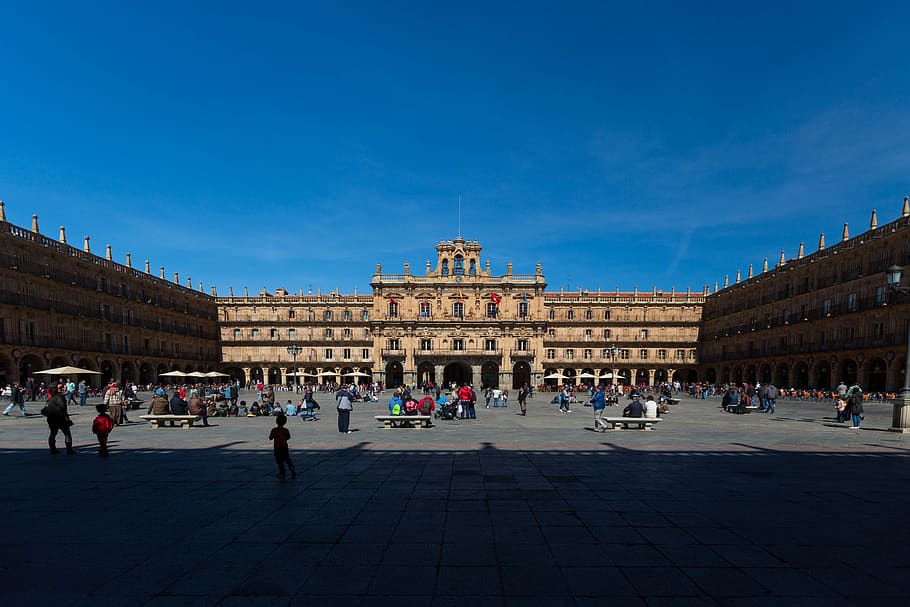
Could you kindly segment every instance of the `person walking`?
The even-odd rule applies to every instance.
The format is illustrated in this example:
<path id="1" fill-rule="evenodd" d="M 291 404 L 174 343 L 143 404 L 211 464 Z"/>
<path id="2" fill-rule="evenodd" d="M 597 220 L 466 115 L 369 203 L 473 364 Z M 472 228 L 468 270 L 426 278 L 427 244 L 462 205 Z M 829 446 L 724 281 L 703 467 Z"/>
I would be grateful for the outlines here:
<path id="1" fill-rule="evenodd" d="M 528 391 L 526 386 L 522 386 L 519 390 L 518 401 L 522 416 L 526 416 L 526 409 L 527 405 L 526 403 L 528 395 Z"/>
<path id="2" fill-rule="evenodd" d="M 508 407 L 509 394 L 509 390 L 507 388 L 503 388 L 501 392 L 501 401 L 503 409 Z"/>
<path id="3" fill-rule="evenodd" d="M 67 401 L 67 405 L 71 404 L 76 405 L 75 395 L 76 391 L 76 384 L 71 380 L 73 379 L 68 379 L 65 385 L 65 394 Z"/>
<path id="4" fill-rule="evenodd" d="M 57 454 L 60 452 L 56 448 L 56 439 L 58 432 L 63 432 L 67 454 L 71 455 L 75 454 L 70 427 L 74 425 L 68 414 L 65 396 L 65 386 L 61 384 L 56 386 L 54 395 L 48 399 L 47 403 L 41 412 L 45 417 L 49 428 L 48 446 L 49 444 L 50 454 Z"/>
<path id="5" fill-rule="evenodd" d="M 119 387 L 116 381 L 112 381 L 109 385 L 104 394 L 104 398 L 103 402 L 109 409 L 111 417 L 116 425 L 122 425 L 125 417 L 123 410 L 123 391 Z"/>
<path id="6" fill-rule="evenodd" d="M 336 394 L 336 398 L 338 418 L 338 429 L 339 433 L 349 434 L 351 431 L 349 427 L 351 413 L 353 409 L 353 395 L 343 386 Z"/>
<path id="7" fill-rule="evenodd" d="M 853 385 L 847 392 L 847 411 L 852 418 L 853 424 L 850 428 L 856 430 L 860 429 L 861 421 L 864 417 L 863 394 L 863 390 L 857 385 Z"/>
<path id="8" fill-rule="evenodd" d="M 79 406 L 85 406 L 87 399 L 87 386 L 85 380 L 80 380 L 77 389 L 79 396 Z"/>
<path id="9" fill-rule="evenodd" d="M 600 385 L 597 385 L 591 398 L 591 404 L 594 414 L 594 429 L 597 430 L 602 426 L 605 431 L 607 427 L 606 423 L 602 418 L 606 405 L 606 401 L 604 393 Z"/>
<path id="10" fill-rule="evenodd" d="M 3 415 L 8 416 L 14 407 L 18 406 L 23 417 L 28 416 L 25 405 L 25 397 L 22 389 L 19 383 L 15 382 L 11 389 L 10 403 L 3 413 Z"/>
<path id="11" fill-rule="evenodd" d="M 289 430 L 285 426 L 288 418 L 285 415 L 281 414 L 276 417 L 276 426 L 271 431 L 269 435 L 269 440 L 273 441 L 273 451 L 278 469 L 278 474 L 280 478 L 285 478 L 285 464 L 290 471 L 293 479 L 297 477 L 296 469 L 289 456 L 289 447 L 288 442 L 291 437 Z"/>

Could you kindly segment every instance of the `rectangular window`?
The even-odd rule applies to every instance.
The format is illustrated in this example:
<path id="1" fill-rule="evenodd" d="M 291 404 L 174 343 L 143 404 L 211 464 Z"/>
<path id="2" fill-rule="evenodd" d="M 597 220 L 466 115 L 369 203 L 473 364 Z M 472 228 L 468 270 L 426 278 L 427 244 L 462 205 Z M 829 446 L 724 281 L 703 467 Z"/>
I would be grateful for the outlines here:
<path id="1" fill-rule="evenodd" d="M 603 332 L 603 338 L 606 339 L 611 339 L 611 329 L 604 329 Z"/>
<path id="2" fill-rule="evenodd" d="M 291 319 L 295 319 L 295 310 L 291 309 L 288 312 L 288 318 Z"/>
<path id="3" fill-rule="evenodd" d="M 681 361 L 685 359 L 685 351 L 681 349 L 677 349 L 679 350 L 676 350 L 676 359 Z"/>
<path id="4" fill-rule="evenodd" d="M 387 342 L 387 349 L 392 350 L 399 350 L 400 348 L 400 340 L 396 339 L 389 339 Z"/>
<path id="5" fill-rule="evenodd" d="M 548 336 L 551 337 L 555 337 L 555 329 L 549 329 L 548 332 Z"/>
<path id="6" fill-rule="evenodd" d="M 296 330 L 294 329 L 289 329 L 288 332 L 288 338 L 292 340 L 295 339 L 296 339 Z"/>
<path id="7" fill-rule="evenodd" d="M 132 353 L 131 348 L 131 343 L 129 335 L 123 335 L 122 338 L 123 349 L 123 353 L 130 354 Z"/>
<path id="8" fill-rule="evenodd" d="M 464 349 L 464 340 L 460 339 L 456 339 L 452 341 L 452 350 L 457 351 L 463 351 Z"/>
<path id="9" fill-rule="evenodd" d="M 880 286 L 875 288 L 875 296 L 874 301 L 876 306 L 884 305 L 887 301 L 887 288 L 884 286 Z"/>
<path id="10" fill-rule="evenodd" d="M 528 303 L 526 302 L 523 302 L 519 303 L 519 317 L 522 318 L 526 318 L 528 315 Z"/>
<path id="11" fill-rule="evenodd" d="M 329 321 L 333 320 L 333 313 L 331 310 L 327 310 L 325 311 L 324 312 L 324 320 Z"/>
<path id="12" fill-rule="evenodd" d="M 585 329 L 584 336 L 585 341 L 591 341 L 592 337 L 592 330 L 590 329 Z"/>
<path id="13" fill-rule="evenodd" d="M 389 302 L 389 318 L 397 318 L 399 313 L 399 304 L 396 302 Z"/>
<path id="14" fill-rule="evenodd" d="M 847 312 L 854 312 L 858 310 L 858 298 L 856 293 L 849 293 L 847 296 Z"/>
<path id="15" fill-rule="evenodd" d="M 346 321 L 350 321 L 352 318 L 352 314 L 350 310 L 344 310 L 343 315 L 343 320 Z"/>
<path id="16" fill-rule="evenodd" d="M 574 359 L 574 350 L 572 349 L 566 349 L 565 352 L 565 358 L 568 360 Z"/>
<path id="17" fill-rule="evenodd" d="M 326 328 L 324 332 L 324 337 L 327 339 L 332 339 L 333 337 L 333 329 L 331 328 Z"/>
<path id="18" fill-rule="evenodd" d="M 591 349 L 585 349 L 583 352 L 583 358 L 586 360 L 591 360 L 593 357 L 593 353 Z"/>
<path id="19" fill-rule="evenodd" d="M 825 299 L 822 303 L 822 316 L 830 316 L 831 312 L 831 299 Z"/>
<path id="20" fill-rule="evenodd" d="M 65 327 L 61 326 L 56 326 L 56 339 L 61 342 L 65 340 Z M 2 321 L 0 321 L 0 330 L 2 330 Z"/>
<path id="21" fill-rule="evenodd" d="M 430 339 L 421 339 L 420 344 L 420 349 L 423 351 L 431 351 L 432 349 L 432 340 Z"/>
<path id="22" fill-rule="evenodd" d="M 554 349 L 547 349 L 546 352 L 546 358 L 551 360 L 556 358 L 556 350 Z"/>
<path id="23" fill-rule="evenodd" d="M 346 327 L 343 331 L 343 335 L 344 339 L 350 339 L 351 337 L 351 329 L 347 328 Z"/>
<path id="24" fill-rule="evenodd" d="M 517 340 L 516 345 L 516 349 L 519 351 L 528 351 L 529 349 L 529 341 L 527 340 Z"/>
<path id="25" fill-rule="evenodd" d="M 328 348 L 324 350 L 324 356 L 325 360 L 332 360 L 333 358 L 333 349 L 329 348 Z"/>
<path id="26" fill-rule="evenodd" d="M 241 330 L 239 329 L 234 329 L 233 332 L 233 336 L 235 340 L 239 340 L 241 337 Z"/>
<path id="27" fill-rule="evenodd" d="M 648 337 L 648 330 L 646 329 L 641 329 L 640 332 L 640 338 L 643 339 L 647 339 Z"/>
<path id="28" fill-rule="evenodd" d="M 370 318 L 370 316 L 369 311 L 365 310 L 364 310 L 361 315 L 362 320 L 364 321 L 368 321 Z"/>
<path id="29" fill-rule="evenodd" d="M 369 361 L 371 357 L 369 349 L 363 348 L 361 354 L 361 359 L 365 361 Z"/>
<path id="30" fill-rule="evenodd" d="M 369 328 L 365 328 L 364 331 L 364 337 L 365 339 L 369 339 L 370 337 L 370 330 Z"/>
<path id="31" fill-rule="evenodd" d="M 431 318 L 431 305 L 429 301 L 424 301 L 420 303 L 419 310 L 419 314 L 420 318 L 427 319 Z"/>
<path id="32" fill-rule="evenodd" d="M 498 307 L 495 303 L 489 302 L 486 307 L 486 312 L 487 318 L 496 318 L 498 313 Z"/>
<path id="33" fill-rule="evenodd" d="M 696 350 L 690 350 L 689 353 L 689 357 L 690 361 L 695 361 L 697 356 L 696 354 Z"/>
<path id="34" fill-rule="evenodd" d="M 611 311 L 609 310 L 605 310 L 603 314 L 604 320 L 610 320 L 611 318 Z"/>
<path id="35" fill-rule="evenodd" d="M 484 343 L 484 347 L 485 351 L 490 352 L 497 350 L 497 343 L 495 339 L 486 339 Z"/>
<path id="36" fill-rule="evenodd" d="M 464 314 L 464 304 L 461 302 L 454 302 L 453 305 L 453 318 L 463 318 Z"/>
<path id="37" fill-rule="evenodd" d="M 666 360 L 667 358 L 667 351 L 664 349 L 659 349 L 657 352 L 657 356 L 658 360 Z"/>
<path id="38" fill-rule="evenodd" d="M 349 348 L 344 348 L 343 351 L 343 359 L 346 360 L 350 360 L 351 356 L 351 349 Z"/>
<path id="39" fill-rule="evenodd" d="M 872 325 L 872 337 L 877 340 L 884 338 L 884 323 L 876 323 Z"/>
<path id="40" fill-rule="evenodd" d="M 566 315 L 566 319 L 569 320 L 573 320 L 574 318 L 574 311 L 572 310 L 567 310 Z"/>
<path id="41" fill-rule="evenodd" d="M 179 343 L 174 343 L 174 353 L 177 357 L 181 355 L 181 344 Z"/>
<path id="42" fill-rule="evenodd" d="M 646 349 L 641 349 L 639 352 L 639 356 L 640 360 L 647 360 L 648 358 L 648 350 Z"/>
<path id="43" fill-rule="evenodd" d="M 619 359 L 622 360 L 629 360 L 630 358 L 630 350 L 628 349 L 620 349 L 619 352 Z"/>
<path id="44" fill-rule="evenodd" d="M 270 338 L 272 339 L 276 339 L 278 336 L 278 332 L 276 329 L 272 328 L 271 330 L 270 328 Z"/>
<path id="45" fill-rule="evenodd" d="M 591 309 L 585 311 L 585 319 L 587 320 L 591 320 L 593 316 L 593 313 Z"/>
<path id="46" fill-rule="evenodd" d="M 259 337 L 259 329 L 254 328 L 253 330 L 252 328 L 252 338 L 254 339 L 258 339 Z"/>

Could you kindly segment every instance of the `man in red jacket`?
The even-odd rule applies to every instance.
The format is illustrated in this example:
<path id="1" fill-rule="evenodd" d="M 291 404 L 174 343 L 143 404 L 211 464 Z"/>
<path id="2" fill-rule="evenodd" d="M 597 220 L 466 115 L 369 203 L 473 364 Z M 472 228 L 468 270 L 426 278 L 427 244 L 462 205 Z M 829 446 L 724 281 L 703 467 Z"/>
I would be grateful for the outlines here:
<path id="1" fill-rule="evenodd" d="M 465 382 L 458 391 L 458 396 L 462 409 L 462 414 L 461 419 L 476 419 L 476 412 L 474 408 L 474 405 L 476 397 L 472 389 Z"/>

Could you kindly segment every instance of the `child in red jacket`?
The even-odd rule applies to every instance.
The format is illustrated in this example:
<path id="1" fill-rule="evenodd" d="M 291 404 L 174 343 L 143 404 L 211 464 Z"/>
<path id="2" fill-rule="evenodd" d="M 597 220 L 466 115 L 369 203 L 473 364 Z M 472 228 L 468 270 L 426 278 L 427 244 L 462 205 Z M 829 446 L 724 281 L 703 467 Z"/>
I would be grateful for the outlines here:
<path id="1" fill-rule="evenodd" d="M 102 457 L 108 457 L 108 449 L 107 445 L 108 437 L 114 426 L 113 418 L 107 412 L 108 406 L 104 404 L 98 404 L 96 407 L 98 414 L 94 420 L 92 426 L 92 432 L 97 436 L 99 443 L 99 455 Z"/>

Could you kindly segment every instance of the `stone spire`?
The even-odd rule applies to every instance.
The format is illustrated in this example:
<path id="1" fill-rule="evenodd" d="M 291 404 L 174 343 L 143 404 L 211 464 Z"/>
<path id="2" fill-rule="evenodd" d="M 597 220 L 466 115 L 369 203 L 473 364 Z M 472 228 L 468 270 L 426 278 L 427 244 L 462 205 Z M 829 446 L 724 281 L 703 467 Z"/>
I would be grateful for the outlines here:
<path id="1" fill-rule="evenodd" d="M 233 288 L 231 285 L 229 288 L 229 297 L 233 298 Z"/>
<path id="2" fill-rule="evenodd" d="M 747 278 L 750 279 L 753 277 L 753 264 L 749 264 Z"/>
<path id="3" fill-rule="evenodd" d="M 782 250 L 780 256 L 778 267 L 783 266 L 786 262 L 785 254 L 784 250 Z"/>
<path id="4" fill-rule="evenodd" d="M 768 272 L 769 265 L 768 263 L 768 259 L 769 258 L 765 257 L 763 263 L 762 272 L 764 273 Z"/>
<path id="5" fill-rule="evenodd" d="M 198 290 L 201 292 L 204 292 L 203 283 L 200 279 L 199 284 Z"/>
<path id="6" fill-rule="evenodd" d="M 211 288 L 211 296 L 213 297 L 217 297 L 217 291 L 216 286 L 213 285 Z"/>
<path id="7" fill-rule="evenodd" d="M 31 231 L 36 234 L 39 233 L 38 219 L 38 215 L 37 214 L 33 214 L 32 216 L 32 220 Z"/>
<path id="8" fill-rule="evenodd" d="M 59 233 L 59 242 L 63 244 L 67 244 L 65 231 L 65 227 L 64 226 L 60 226 Z"/>
<path id="9" fill-rule="evenodd" d="M 91 252 L 90 247 L 90 237 L 91 236 L 87 235 L 84 238 L 84 244 L 83 248 L 84 252 L 89 253 Z"/>
<path id="10" fill-rule="evenodd" d="M 737 269 L 736 277 L 735 282 L 737 284 L 741 282 L 741 269 Z"/>
<path id="11" fill-rule="evenodd" d="M 179 285 L 179 272 L 175 271 L 173 280 L 174 284 L 175 284 Z"/>
<path id="12" fill-rule="evenodd" d="M 0 221 L 6 222 L 5 207 L 5 202 L 2 200 L 0 200 Z"/>
<path id="13" fill-rule="evenodd" d="M 846 241 L 849 240 L 848 222 L 847 224 L 845 221 L 842 236 L 842 241 Z"/>
<path id="14" fill-rule="evenodd" d="M 725 275 L 723 286 L 725 289 L 729 287 L 729 275 Z"/>
<path id="15" fill-rule="evenodd" d="M 245 298 L 249 297 L 248 292 L 248 288 L 246 285 L 244 288 L 244 296 Z"/>
<path id="16" fill-rule="evenodd" d="M 111 245 L 107 243 L 105 251 L 105 259 L 108 260 L 112 260 L 112 252 Z"/>
<path id="17" fill-rule="evenodd" d="M 910 197 L 906 196 L 905 197 L 903 202 L 902 217 L 910 216 Z M 5 221 L 5 215 L 4 218 Z"/>
<path id="18" fill-rule="evenodd" d="M 800 242 L 798 249 L 797 259 L 802 259 L 804 256 L 805 251 L 804 250 L 804 243 Z"/>
<path id="19" fill-rule="evenodd" d="M 150 274 L 150 260 L 146 259 L 144 265 L 144 270 L 146 274 Z"/>
<path id="20" fill-rule="evenodd" d="M 820 251 L 824 250 L 826 245 L 825 244 L 825 237 L 824 233 L 821 233 L 820 235 L 818 249 Z"/>
<path id="21" fill-rule="evenodd" d="M 188 277 L 187 280 L 187 287 L 188 289 L 192 289 L 192 282 L 191 277 Z"/>
<path id="22" fill-rule="evenodd" d="M 125 264 L 127 267 L 132 268 L 131 259 L 131 253 L 127 251 L 125 258 L 126 263 Z"/>
<path id="23" fill-rule="evenodd" d="M 714 286 L 714 293 L 718 292 L 718 283 L 719 282 L 715 281 Z"/>
<path id="24" fill-rule="evenodd" d="M 870 229 L 873 229 L 877 228 L 877 214 L 875 209 L 873 209 L 870 221 Z"/>
<path id="25" fill-rule="evenodd" d="M 165 268 L 166 267 L 162 266 L 160 268 L 160 274 L 159 276 L 161 280 L 165 279 Z"/>

